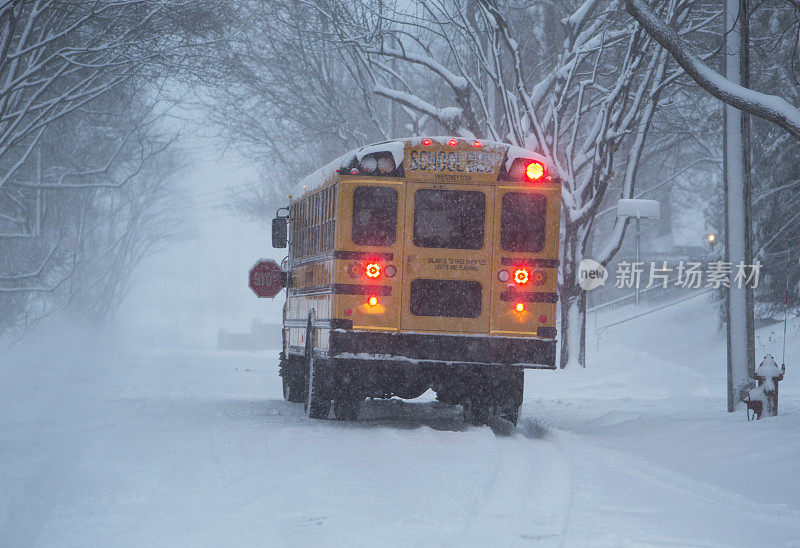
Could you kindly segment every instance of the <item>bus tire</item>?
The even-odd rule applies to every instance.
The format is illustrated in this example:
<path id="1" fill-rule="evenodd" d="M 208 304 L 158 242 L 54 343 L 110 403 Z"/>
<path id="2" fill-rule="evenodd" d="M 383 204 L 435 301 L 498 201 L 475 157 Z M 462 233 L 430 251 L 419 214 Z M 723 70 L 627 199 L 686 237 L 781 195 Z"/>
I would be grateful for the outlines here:
<path id="1" fill-rule="evenodd" d="M 459 397 L 456 393 L 452 392 L 448 392 L 444 390 L 439 390 L 441 391 L 436 391 L 436 398 L 437 402 L 449 405 L 455 405 L 460 403 Z"/>
<path id="2" fill-rule="evenodd" d="M 519 410 L 523 400 L 524 380 L 524 372 L 520 369 L 513 369 L 504 373 L 502 379 L 483 378 L 474 383 L 471 390 L 461 401 L 464 411 L 464 418 L 467 423 L 474 425 L 488 425 L 494 418 L 499 418 L 509 422 L 516 426 L 519 415 Z"/>
<path id="3" fill-rule="evenodd" d="M 317 360 L 314 355 L 314 340 L 313 313 L 309 318 L 306 333 L 305 356 L 305 376 L 307 380 L 306 389 L 305 410 L 307 417 L 315 419 L 327 419 L 331 405 L 330 399 L 326 399 L 320 392 L 324 392 L 324 388 L 323 369 L 321 360 Z"/>
<path id="4" fill-rule="evenodd" d="M 335 418 L 338 420 L 347 421 L 352 421 L 357 420 L 361 401 L 352 397 L 336 398 L 333 405 Z"/>
<path id="5" fill-rule="evenodd" d="M 283 396 L 286 401 L 294 403 L 303 403 L 306 398 L 306 381 L 302 358 L 298 356 L 289 355 L 287 359 L 283 361 L 280 373 L 282 378 Z"/>
<path id="6" fill-rule="evenodd" d="M 495 387 L 496 399 L 498 406 L 498 417 L 516 425 L 518 421 L 520 408 L 523 402 L 524 384 L 524 369 L 512 369 L 504 381 L 500 383 Z"/>
<path id="7" fill-rule="evenodd" d="M 499 417 L 511 423 L 516 426 L 518 422 L 520 406 L 509 405 L 511 406 L 502 407 Z"/>
<path id="8" fill-rule="evenodd" d="M 307 383 L 305 405 L 306 414 L 309 418 L 318 419 L 327 419 L 331 407 L 331 403 L 330 399 L 326 399 L 319 393 L 323 383 L 321 368 L 322 362 L 315 359 L 312 354 L 307 360 Z"/>
<path id="9" fill-rule="evenodd" d="M 492 408 L 485 399 L 473 396 L 468 396 L 462 402 L 465 423 L 466 422 L 471 425 L 478 426 L 482 426 L 488 424 L 492 416 Z"/>
<path id="10" fill-rule="evenodd" d="M 483 426 L 491 423 L 493 419 L 498 418 L 505 420 L 516 426 L 518 422 L 519 412 L 520 406 L 512 405 L 492 405 L 486 402 L 477 401 L 467 398 L 462 404 L 464 411 L 464 420 L 469 424 L 477 426 Z"/>

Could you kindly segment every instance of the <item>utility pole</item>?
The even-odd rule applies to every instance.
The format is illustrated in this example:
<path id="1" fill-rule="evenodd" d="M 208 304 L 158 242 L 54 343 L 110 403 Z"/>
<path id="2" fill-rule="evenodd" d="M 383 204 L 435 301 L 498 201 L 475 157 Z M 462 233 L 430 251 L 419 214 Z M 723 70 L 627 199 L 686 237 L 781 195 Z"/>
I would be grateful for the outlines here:
<path id="1" fill-rule="evenodd" d="M 725 104 L 723 114 L 725 217 L 725 260 L 735 270 L 739 264 L 752 265 L 752 233 L 749 134 L 749 117 L 737 109 Z M 752 290 L 745 284 L 739 289 L 732 281 L 727 292 L 727 412 L 733 412 L 742 398 L 742 392 L 749 387 L 755 359 L 753 299 Z M 725 0 L 725 53 L 724 57 L 725 77 L 732 82 L 747 87 L 749 83 L 749 59 L 748 0 Z"/>

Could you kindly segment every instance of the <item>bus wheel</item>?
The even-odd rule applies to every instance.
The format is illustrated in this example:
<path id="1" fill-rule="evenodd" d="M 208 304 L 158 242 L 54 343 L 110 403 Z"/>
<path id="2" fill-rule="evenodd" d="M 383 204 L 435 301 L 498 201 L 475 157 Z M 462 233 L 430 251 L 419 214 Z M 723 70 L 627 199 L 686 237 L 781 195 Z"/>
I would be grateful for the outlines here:
<path id="1" fill-rule="evenodd" d="M 331 400 L 323 398 L 319 393 L 323 383 L 322 375 L 320 369 L 322 363 L 311 355 L 307 359 L 307 380 L 305 406 L 306 415 L 310 418 L 319 419 L 327 419 L 331 405 Z"/>
<path id="2" fill-rule="evenodd" d="M 469 424 L 479 426 L 490 424 L 494 418 L 499 418 L 509 422 L 516 426 L 518 421 L 519 411 L 519 406 L 513 405 L 507 405 L 503 406 L 497 405 L 491 405 L 486 402 L 474 401 L 471 399 L 466 399 L 462 404 L 464 411 L 464 420 Z"/>
<path id="3" fill-rule="evenodd" d="M 466 398 L 462 401 L 462 405 L 464 413 L 464 420 L 469 424 L 478 426 L 487 425 L 492 416 L 492 407 L 482 398 L 472 396 Z"/>
<path id="4" fill-rule="evenodd" d="M 361 401 L 351 397 L 346 397 L 344 398 L 338 398 L 334 400 L 334 413 L 337 420 L 353 421 L 357 420 Z"/>
<path id="5" fill-rule="evenodd" d="M 449 405 L 455 405 L 460 402 L 459 397 L 456 393 L 452 392 L 448 392 L 443 389 L 436 392 L 436 400 L 441 403 Z"/>
<path id="6" fill-rule="evenodd" d="M 505 382 L 500 384 L 499 389 L 499 417 L 510 422 L 516 426 L 518 421 L 520 407 L 523 401 L 524 383 L 524 370 L 520 369 L 511 369 Z"/>
<path id="7" fill-rule="evenodd" d="M 510 405 L 512 406 L 507 406 L 501 409 L 499 417 L 511 423 L 516 426 L 518 422 L 519 412 L 520 406 Z"/>
<path id="8" fill-rule="evenodd" d="M 282 378 L 283 396 L 285 400 L 294 403 L 301 403 L 305 402 L 306 396 L 306 385 L 305 372 L 303 366 L 303 360 L 298 356 L 294 356 L 290 355 L 282 364 L 280 373 Z"/>
<path id="9" fill-rule="evenodd" d="M 307 417 L 317 419 L 324 419 L 328 416 L 331 405 L 330 399 L 326 399 L 319 393 L 323 386 L 321 362 L 316 359 L 313 352 L 314 346 L 313 342 L 314 336 L 314 332 L 310 318 L 306 335 L 305 360 L 305 367 L 307 383 L 306 388 L 305 410 Z"/>

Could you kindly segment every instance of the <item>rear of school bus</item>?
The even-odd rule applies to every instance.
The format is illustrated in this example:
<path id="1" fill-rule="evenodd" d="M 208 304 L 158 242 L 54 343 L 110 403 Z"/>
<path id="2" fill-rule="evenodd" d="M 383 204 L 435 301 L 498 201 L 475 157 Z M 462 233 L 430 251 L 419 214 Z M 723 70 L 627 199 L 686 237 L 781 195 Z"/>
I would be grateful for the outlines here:
<path id="1" fill-rule="evenodd" d="M 440 401 L 463 404 L 467 420 L 480 424 L 497 415 L 516 423 L 523 390 L 524 368 L 555 369 L 555 353 L 560 185 L 543 158 L 532 152 L 502 144 L 453 138 L 421 138 L 400 143 L 394 142 L 362 149 L 338 172 L 330 318 L 318 352 L 308 389 L 327 402 L 332 400 L 337 418 L 354 418 L 364 397 L 417 397 L 432 387 Z"/>

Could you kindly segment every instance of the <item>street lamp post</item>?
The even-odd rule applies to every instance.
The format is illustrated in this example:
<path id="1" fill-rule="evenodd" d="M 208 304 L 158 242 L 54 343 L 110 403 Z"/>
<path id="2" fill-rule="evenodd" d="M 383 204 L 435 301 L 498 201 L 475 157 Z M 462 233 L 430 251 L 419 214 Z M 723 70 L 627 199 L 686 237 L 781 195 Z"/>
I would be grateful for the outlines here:
<path id="1" fill-rule="evenodd" d="M 660 215 L 660 206 L 659 202 L 655 200 L 639 199 L 619 199 L 617 206 L 617 217 L 630 218 L 635 218 L 636 265 L 640 264 L 640 240 L 641 236 L 640 227 L 640 223 L 641 219 L 658 219 Z M 635 306 L 639 307 L 639 280 L 635 279 Z"/>

